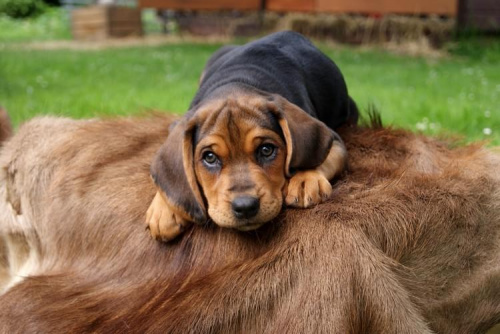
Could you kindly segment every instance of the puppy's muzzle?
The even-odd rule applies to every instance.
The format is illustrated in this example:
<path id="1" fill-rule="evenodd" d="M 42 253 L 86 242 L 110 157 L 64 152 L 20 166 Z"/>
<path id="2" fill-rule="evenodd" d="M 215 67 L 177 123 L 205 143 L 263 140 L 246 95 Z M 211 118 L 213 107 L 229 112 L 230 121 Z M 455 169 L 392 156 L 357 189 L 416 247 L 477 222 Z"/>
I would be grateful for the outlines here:
<path id="1" fill-rule="evenodd" d="M 248 219 L 252 218 L 257 215 L 260 207 L 260 202 L 258 198 L 250 196 L 239 196 L 234 199 L 231 204 L 232 210 L 236 218 L 241 219 Z"/>

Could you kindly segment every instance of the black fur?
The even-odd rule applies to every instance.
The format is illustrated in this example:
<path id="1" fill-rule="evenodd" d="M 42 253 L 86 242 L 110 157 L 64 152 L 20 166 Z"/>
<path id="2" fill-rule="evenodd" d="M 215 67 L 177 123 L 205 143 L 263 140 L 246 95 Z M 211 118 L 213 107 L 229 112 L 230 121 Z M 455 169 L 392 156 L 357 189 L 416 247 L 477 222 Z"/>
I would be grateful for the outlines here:
<path id="1" fill-rule="evenodd" d="M 298 106 L 310 115 L 320 120 L 333 130 L 345 123 L 356 124 L 358 117 L 358 111 L 356 105 L 349 96 L 343 76 L 336 64 L 326 56 L 307 39 L 303 36 L 297 33 L 289 31 L 275 33 L 242 46 L 223 46 L 208 60 L 199 89 L 191 104 L 191 110 L 195 110 L 197 105 L 227 85 L 242 85 L 273 94 L 278 94 Z"/>

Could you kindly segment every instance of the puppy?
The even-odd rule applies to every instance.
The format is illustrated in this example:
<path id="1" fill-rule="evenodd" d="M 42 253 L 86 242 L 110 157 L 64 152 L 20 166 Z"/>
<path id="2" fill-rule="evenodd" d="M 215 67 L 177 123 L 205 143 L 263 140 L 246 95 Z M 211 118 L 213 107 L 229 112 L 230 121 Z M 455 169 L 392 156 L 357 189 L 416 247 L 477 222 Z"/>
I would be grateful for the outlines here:
<path id="1" fill-rule="evenodd" d="M 217 51 L 208 62 L 200 80 L 199 89 L 186 115 L 174 125 L 167 139 L 153 160 L 151 174 L 158 190 L 148 210 L 146 220 L 153 238 L 166 241 L 175 238 L 191 223 L 205 223 L 209 217 L 217 225 L 246 231 L 255 229 L 277 216 L 285 202 L 288 206 L 308 208 L 331 196 L 332 188 L 329 181 L 343 171 L 346 165 L 346 150 L 342 141 L 333 129 L 345 123 L 355 124 L 359 115 L 356 106 L 348 94 L 346 84 L 338 67 L 303 36 L 293 32 L 279 32 L 242 46 L 226 46 Z"/>

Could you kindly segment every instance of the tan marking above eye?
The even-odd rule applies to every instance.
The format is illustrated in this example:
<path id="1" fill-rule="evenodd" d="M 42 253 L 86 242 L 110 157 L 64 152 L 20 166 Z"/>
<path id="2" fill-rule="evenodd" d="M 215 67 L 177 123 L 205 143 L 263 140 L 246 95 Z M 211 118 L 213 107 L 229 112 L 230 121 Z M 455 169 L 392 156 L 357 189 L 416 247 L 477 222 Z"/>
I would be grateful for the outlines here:
<path id="1" fill-rule="evenodd" d="M 260 146 L 267 143 L 275 146 L 278 148 L 283 148 L 283 142 L 278 134 L 271 130 L 267 129 L 260 128 L 256 128 L 249 131 L 249 132 L 246 136 L 245 140 L 244 151 L 249 154 L 253 154 Z"/>
<path id="2" fill-rule="evenodd" d="M 221 159 L 229 157 L 229 149 L 226 144 L 224 140 L 220 136 L 216 135 L 211 135 L 202 139 L 196 146 L 195 152 L 196 160 L 200 160 L 206 151 L 210 151 L 217 155 Z"/>

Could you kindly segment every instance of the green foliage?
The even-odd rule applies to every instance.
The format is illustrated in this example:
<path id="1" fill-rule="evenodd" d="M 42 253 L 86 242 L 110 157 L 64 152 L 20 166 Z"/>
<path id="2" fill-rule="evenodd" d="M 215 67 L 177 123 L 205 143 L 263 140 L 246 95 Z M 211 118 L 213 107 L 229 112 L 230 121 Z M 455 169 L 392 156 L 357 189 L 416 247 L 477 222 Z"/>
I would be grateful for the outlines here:
<path id="1" fill-rule="evenodd" d="M 69 20 L 69 13 L 62 9 L 58 8 L 48 8 L 43 14 L 35 17 L 21 20 L 11 18 L 7 16 L 0 15 L 0 43 L 8 43 L 10 44 L 20 42 L 39 41 L 69 39 L 71 36 L 69 29 L 70 25 Z"/>
<path id="2" fill-rule="evenodd" d="M 59 0 L 43 0 L 44 3 L 51 6 L 59 6 L 61 5 L 61 1 Z"/>
<path id="3" fill-rule="evenodd" d="M 43 12 L 45 6 L 42 0 L 0 0 L 0 14 L 4 14 L 12 18 L 21 19 L 35 16 Z"/>
<path id="4" fill-rule="evenodd" d="M 457 37 L 457 38 L 454 42 L 449 44 L 448 51 L 453 55 L 485 62 L 500 62 L 500 38 L 497 36 L 490 36 L 478 33 L 471 33 L 467 35 L 463 34 Z"/>

